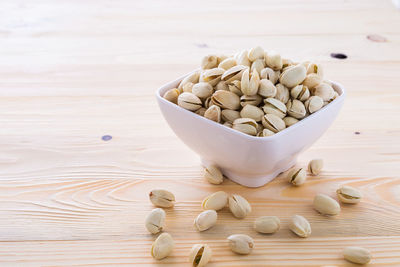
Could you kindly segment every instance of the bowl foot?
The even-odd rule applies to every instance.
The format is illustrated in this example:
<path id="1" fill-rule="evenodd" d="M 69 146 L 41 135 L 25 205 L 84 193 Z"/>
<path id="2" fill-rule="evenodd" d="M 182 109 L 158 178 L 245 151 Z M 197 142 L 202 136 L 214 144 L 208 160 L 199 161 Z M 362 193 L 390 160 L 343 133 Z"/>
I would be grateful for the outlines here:
<path id="1" fill-rule="evenodd" d="M 296 162 L 296 158 L 295 158 L 280 168 L 278 168 L 275 172 L 261 175 L 251 175 L 238 173 L 231 170 L 225 168 L 221 168 L 221 170 L 224 176 L 228 178 L 234 182 L 247 187 L 259 187 L 264 185 L 271 181 L 275 178 L 281 173 L 287 170 L 293 166 L 294 166 Z M 204 160 L 206 159 L 201 159 L 201 162 L 203 166 L 207 166 L 211 164 L 210 161 Z"/>

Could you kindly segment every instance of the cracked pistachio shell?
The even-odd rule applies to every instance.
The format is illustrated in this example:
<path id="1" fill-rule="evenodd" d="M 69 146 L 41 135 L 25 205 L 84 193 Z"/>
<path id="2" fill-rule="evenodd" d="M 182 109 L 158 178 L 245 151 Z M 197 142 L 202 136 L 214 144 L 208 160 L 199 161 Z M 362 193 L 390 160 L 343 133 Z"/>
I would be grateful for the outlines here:
<path id="1" fill-rule="evenodd" d="M 232 122 L 229 122 L 227 121 L 222 124 L 227 127 L 232 128 L 233 125 Z"/>
<path id="2" fill-rule="evenodd" d="M 305 103 L 305 107 L 307 111 L 311 114 L 317 111 L 323 107 L 324 101 L 318 96 L 311 96 Z"/>
<path id="3" fill-rule="evenodd" d="M 174 242 L 170 234 L 166 233 L 161 233 L 153 243 L 151 249 L 151 253 L 152 257 L 158 260 L 162 259 L 170 255 L 173 250 L 174 246 Z"/>
<path id="4" fill-rule="evenodd" d="M 257 122 L 254 120 L 250 118 L 239 118 L 239 119 L 234 120 L 232 128 L 239 131 L 244 133 L 247 134 L 255 136 L 257 133 Z"/>
<path id="5" fill-rule="evenodd" d="M 262 97 L 259 95 L 247 96 L 249 95 L 244 95 L 240 97 L 240 105 L 243 107 L 249 104 L 256 106 L 258 106 L 262 101 Z"/>
<path id="6" fill-rule="evenodd" d="M 206 97 L 208 98 L 204 99 L 203 105 L 205 109 L 207 109 L 212 105 L 211 98 L 212 97 Z"/>
<path id="7" fill-rule="evenodd" d="M 273 97 L 275 96 L 277 92 L 277 88 L 275 86 L 271 81 L 266 79 L 262 79 L 260 82 L 258 93 L 260 95 L 265 98 L 269 97 Z"/>
<path id="8" fill-rule="evenodd" d="M 236 253 L 246 255 L 244 254 L 249 254 L 252 250 L 254 246 L 254 240 L 250 237 L 248 235 L 242 234 L 236 234 L 232 235 L 227 238 L 229 243 L 229 245 L 232 251 Z"/>
<path id="9" fill-rule="evenodd" d="M 369 250 L 366 249 L 361 247 L 346 247 L 343 251 L 344 258 L 348 261 L 354 263 L 363 265 L 368 263 L 371 261 L 372 257 L 372 256 Z"/>
<path id="10" fill-rule="evenodd" d="M 225 122 L 229 122 L 233 123 L 233 121 L 239 118 L 240 118 L 240 112 L 235 110 L 233 110 L 225 109 L 221 111 L 221 114 L 222 118 Z"/>
<path id="11" fill-rule="evenodd" d="M 308 221 L 302 216 L 298 215 L 294 215 L 291 220 L 291 221 L 289 225 L 289 229 L 297 235 L 304 238 L 310 236 L 311 234 L 311 227 Z"/>
<path id="12" fill-rule="evenodd" d="M 212 251 L 210 247 L 208 245 L 204 244 L 194 244 L 189 254 L 189 260 L 190 264 L 194 267 L 202 267 L 206 265 L 210 260 L 212 256 Z"/>
<path id="13" fill-rule="evenodd" d="M 300 101 L 295 99 L 293 100 L 289 100 L 286 105 L 287 109 L 287 113 L 291 116 L 297 119 L 301 119 L 305 117 L 306 113 L 306 110 L 304 104 Z"/>
<path id="14" fill-rule="evenodd" d="M 333 97 L 335 92 L 331 85 L 328 84 L 323 82 L 323 83 L 320 84 L 313 89 L 312 92 L 314 96 L 318 96 L 322 98 L 324 102 L 325 101 L 330 101 Z"/>
<path id="15" fill-rule="evenodd" d="M 194 224 L 198 231 L 203 231 L 207 230 L 215 225 L 217 221 L 217 212 L 214 210 L 205 210 L 198 215 L 194 222 Z"/>
<path id="16" fill-rule="evenodd" d="M 250 75 L 249 73 L 249 69 L 246 69 L 243 73 L 241 80 L 241 90 L 244 95 L 252 96 L 257 94 L 260 81 L 258 72 L 254 70 Z"/>
<path id="17" fill-rule="evenodd" d="M 199 80 L 204 82 L 208 82 L 211 86 L 216 86 L 221 79 L 222 74 L 226 71 L 225 70 L 221 68 L 215 68 L 211 69 L 208 69 L 202 72 L 202 73 Z"/>
<path id="18" fill-rule="evenodd" d="M 232 214 L 237 218 L 241 219 L 246 217 L 251 211 L 251 207 L 247 200 L 243 197 L 239 195 L 233 194 L 235 195 L 230 196 L 228 200 L 228 202 L 229 208 Z"/>
<path id="19" fill-rule="evenodd" d="M 202 71 L 198 70 L 190 74 L 184 78 L 183 79 L 180 83 L 178 87 L 181 93 L 183 89 L 183 85 L 184 85 L 189 82 L 193 83 L 194 84 L 199 82 L 200 72 Z"/>
<path id="20" fill-rule="evenodd" d="M 313 175 L 318 175 L 321 171 L 323 167 L 323 160 L 321 159 L 314 159 L 310 161 L 308 165 L 308 171 Z"/>
<path id="21" fill-rule="evenodd" d="M 145 226 L 148 231 L 153 234 L 155 234 L 161 232 L 165 226 L 165 220 L 166 214 L 164 210 L 160 208 L 155 208 L 157 209 L 153 209 L 147 216 L 145 222 Z"/>
<path id="22" fill-rule="evenodd" d="M 282 58 L 283 67 L 282 65 L 282 67 L 283 69 L 288 67 L 294 65 L 294 62 L 292 60 L 284 58 Z"/>
<path id="23" fill-rule="evenodd" d="M 192 92 L 192 87 L 195 85 L 191 82 L 187 82 L 189 83 L 184 84 L 182 88 L 183 92 Z"/>
<path id="24" fill-rule="evenodd" d="M 274 98 L 270 97 L 265 99 L 264 100 L 265 105 L 263 106 L 263 110 L 265 113 L 266 114 L 273 114 L 277 116 L 282 119 L 286 116 L 286 114 L 287 110 L 285 104 Z"/>
<path id="25" fill-rule="evenodd" d="M 287 177 L 288 177 L 289 182 L 294 185 L 297 186 L 304 184 L 307 178 L 306 171 L 302 168 L 292 168 L 288 173 Z"/>
<path id="26" fill-rule="evenodd" d="M 298 85 L 303 82 L 306 77 L 306 68 L 302 65 L 297 65 L 295 66 L 289 67 L 289 68 L 282 72 L 282 73 L 280 77 L 280 83 L 287 87 L 292 88 L 297 85 Z"/>
<path id="27" fill-rule="evenodd" d="M 208 55 L 204 57 L 203 58 L 201 62 L 201 68 L 204 69 L 211 69 L 217 67 L 217 65 L 218 59 L 216 55 Z"/>
<path id="28" fill-rule="evenodd" d="M 215 87 L 215 89 L 216 91 L 221 90 L 229 91 L 229 87 L 228 86 L 224 81 L 220 81 Z"/>
<path id="29" fill-rule="evenodd" d="M 310 92 L 307 86 L 302 85 L 298 85 L 291 89 L 290 93 L 292 98 L 295 99 L 299 100 L 303 102 L 307 100 L 310 96 Z"/>
<path id="30" fill-rule="evenodd" d="M 212 95 L 213 91 L 213 88 L 209 83 L 205 82 L 200 82 L 198 83 L 193 85 L 192 89 L 192 93 L 198 97 L 203 99 L 208 97 Z"/>
<path id="31" fill-rule="evenodd" d="M 237 64 L 239 65 L 243 65 L 249 67 L 251 66 L 251 63 L 248 57 L 248 51 L 246 50 L 244 50 L 238 54 L 237 60 Z"/>
<path id="32" fill-rule="evenodd" d="M 257 136 L 260 137 L 265 137 L 274 135 L 275 133 L 268 129 L 264 129 L 258 133 Z"/>
<path id="33" fill-rule="evenodd" d="M 284 123 L 285 122 L 286 127 L 289 127 L 298 122 L 299 120 L 295 118 L 288 116 L 284 118 L 283 119 Z"/>
<path id="34" fill-rule="evenodd" d="M 228 201 L 228 194 L 223 191 L 218 191 L 208 196 L 203 200 L 202 205 L 203 209 L 206 210 L 213 210 L 217 211 L 222 209 L 227 205 Z"/>
<path id="35" fill-rule="evenodd" d="M 262 69 L 260 73 L 260 77 L 261 79 L 265 79 L 269 80 L 274 84 L 276 84 L 278 80 L 280 75 L 280 71 L 275 71 L 272 69 L 267 67 L 267 68 Z"/>
<path id="36" fill-rule="evenodd" d="M 222 122 L 221 121 L 221 109 L 220 107 L 215 105 L 212 105 L 205 111 L 204 116 L 205 118 L 209 119 L 218 123 Z"/>
<path id="37" fill-rule="evenodd" d="M 263 118 L 264 113 L 260 108 L 252 105 L 246 105 L 240 112 L 240 116 L 243 118 L 250 118 L 256 121 L 257 122 L 261 121 L 262 116 Z"/>
<path id="38" fill-rule="evenodd" d="M 303 85 L 308 87 L 310 89 L 314 88 L 319 85 L 322 81 L 322 78 L 316 74 L 314 73 L 309 73 L 311 74 L 307 74 L 307 75 L 304 81 L 303 80 Z"/>
<path id="39" fill-rule="evenodd" d="M 223 181 L 223 175 L 219 168 L 215 165 L 210 165 L 204 169 L 204 176 L 207 180 L 209 182 L 212 184 L 221 184 Z"/>
<path id="40" fill-rule="evenodd" d="M 276 96 L 275 94 L 274 98 L 277 99 L 285 104 L 287 103 L 290 97 L 290 93 L 288 88 L 281 84 L 277 84 L 276 87 L 277 91 L 276 92 Z"/>
<path id="41" fill-rule="evenodd" d="M 280 221 L 278 217 L 274 216 L 263 216 L 258 218 L 257 218 L 254 223 L 254 228 L 257 232 L 261 233 L 270 234 L 274 233 L 278 231 L 280 227 Z"/>
<path id="42" fill-rule="evenodd" d="M 228 58 L 227 58 L 221 62 L 218 66 L 218 68 L 221 68 L 227 70 L 237 65 L 237 62 L 235 58 L 231 57 L 230 57 Z"/>
<path id="43" fill-rule="evenodd" d="M 281 54 L 276 53 L 275 51 L 271 51 L 266 54 L 266 65 L 274 70 L 278 70 L 282 69 L 283 64 L 282 59 L 280 55 Z"/>
<path id="44" fill-rule="evenodd" d="M 263 116 L 262 121 L 263 126 L 268 129 L 275 133 L 276 133 L 286 128 L 284 121 L 279 117 L 273 114 L 267 114 Z"/>
<path id="45" fill-rule="evenodd" d="M 169 101 L 175 104 L 177 104 L 178 97 L 180 93 L 178 89 L 176 88 L 172 88 L 174 89 L 170 89 L 164 93 L 163 98 L 164 98 Z"/>
<path id="46" fill-rule="evenodd" d="M 214 93 L 211 97 L 211 99 L 212 103 L 224 109 L 228 109 L 235 110 L 239 109 L 240 105 L 240 98 L 236 94 L 229 91 L 226 91 L 221 90 L 214 92 Z"/>
<path id="47" fill-rule="evenodd" d="M 196 111 L 194 112 L 197 114 L 201 116 L 204 116 L 205 112 L 207 109 L 203 107 L 202 107 Z"/>
<path id="48" fill-rule="evenodd" d="M 311 63 L 308 64 L 307 69 L 307 74 L 311 74 L 312 73 L 316 74 L 321 77 L 322 80 L 323 76 L 323 69 L 321 65 L 316 63 L 311 62 Z"/>
<path id="49" fill-rule="evenodd" d="M 257 59 L 261 59 L 264 60 L 264 49 L 262 47 L 258 46 L 249 50 L 248 55 L 248 59 L 253 62 L 257 60 Z"/>
<path id="50" fill-rule="evenodd" d="M 225 71 L 223 75 L 221 76 L 221 80 L 224 81 L 228 82 L 228 83 L 234 80 L 241 80 L 242 75 L 245 69 L 248 69 L 248 67 L 243 65 L 237 65 Z"/>
<path id="51" fill-rule="evenodd" d="M 239 97 L 243 95 L 242 91 L 241 90 L 241 81 L 237 80 L 235 80 L 229 83 L 228 84 L 228 90 L 234 93 L 239 96 Z"/>
<path id="52" fill-rule="evenodd" d="M 265 63 L 264 59 L 259 59 L 255 60 L 251 65 L 251 69 L 250 67 L 251 72 L 256 71 L 257 71 L 258 74 L 262 73 L 261 72 L 265 67 L 264 63 Z"/>
<path id="53" fill-rule="evenodd" d="M 353 204 L 359 203 L 362 197 L 362 193 L 358 190 L 355 188 L 348 186 L 343 186 L 336 191 L 339 200 L 344 203 Z"/>
<path id="54" fill-rule="evenodd" d="M 170 192 L 166 190 L 160 189 L 154 189 L 156 190 L 152 190 L 149 194 L 149 198 L 153 205 L 166 208 L 174 206 L 175 198 L 175 196 Z"/>
<path id="55" fill-rule="evenodd" d="M 324 215 L 335 215 L 339 214 L 341 209 L 339 204 L 337 201 L 330 197 L 324 194 L 317 194 L 314 198 L 313 204 L 315 210 Z"/>
<path id="56" fill-rule="evenodd" d="M 202 107 L 202 103 L 200 99 L 195 95 L 192 93 L 186 92 L 184 92 L 178 96 L 178 105 L 183 108 L 191 111 L 195 111 L 201 108 Z"/>

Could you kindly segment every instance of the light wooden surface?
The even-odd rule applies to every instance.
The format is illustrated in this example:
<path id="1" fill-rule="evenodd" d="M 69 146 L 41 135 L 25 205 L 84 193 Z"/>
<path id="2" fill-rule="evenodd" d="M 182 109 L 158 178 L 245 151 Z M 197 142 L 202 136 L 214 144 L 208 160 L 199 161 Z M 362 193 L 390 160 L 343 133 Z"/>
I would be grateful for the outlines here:
<path id="1" fill-rule="evenodd" d="M 210 266 L 239 266 L 296 265 L 300 266 L 347 265 L 341 254 L 343 246 L 358 245 L 370 249 L 374 257 L 370 265 L 400 265 L 400 79 L 400 12 L 388 1 L 235 1 L 70 1 L 5 1 L 0 3 L 0 266 L 56 266 L 157 265 L 188 266 L 187 257 L 190 246 L 204 241 L 212 247 L 214 255 Z M 228 53 L 257 45 L 276 50 L 289 57 L 317 60 L 325 66 L 326 76 L 345 85 L 348 95 L 344 108 L 328 132 L 300 157 L 299 164 L 304 166 L 312 158 L 321 156 L 327 164 L 321 177 L 310 178 L 305 186 L 293 189 L 282 176 L 262 188 L 248 189 L 226 180 L 221 186 L 208 185 L 203 179 L 198 158 L 174 136 L 159 112 L 154 95 L 156 88 L 198 66 L 202 56 L 209 53 Z M 149 252 L 153 237 L 144 230 L 144 216 L 153 208 L 146 195 L 153 188 L 165 188 L 175 193 L 178 201 L 174 209 L 167 210 L 167 230 L 176 239 L 176 248 L 171 256 L 159 262 L 152 260 Z M 253 211 L 245 220 L 235 220 L 226 209 L 219 213 L 218 226 L 199 234 L 192 226 L 193 218 L 201 211 L 200 204 L 204 196 L 219 190 L 241 194 L 252 203 Z M 344 184 L 355 186 L 363 191 L 365 198 L 358 206 L 343 206 L 341 214 L 334 218 L 322 217 L 313 210 L 311 204 L 314 194 L 321 192 L 334 196 L 336 188 Z M 231 233 L 247 233 L 255 239 L 255 248 L 252 254 L 245 256 L 234 255 L 227 247 L 225 238 Z M 274 235 L 261 235 L 252 230 L 252 221 L 260 215 L 276 215 L 282 219 L 282 229 Z M 288 219 L 294 214 L 304 215 L 312 223 L 313 235 L 306 239 L 297 238 L 287 230 Z M 370 33 L 386 37 L 387 42 L 374 42 L 366 38 Z M 345 60 L 329 58 L 331 52 L 344 52 L 349 58 Z M 112 140 L 102 141 L 103 135 L 112 135 Z"/>

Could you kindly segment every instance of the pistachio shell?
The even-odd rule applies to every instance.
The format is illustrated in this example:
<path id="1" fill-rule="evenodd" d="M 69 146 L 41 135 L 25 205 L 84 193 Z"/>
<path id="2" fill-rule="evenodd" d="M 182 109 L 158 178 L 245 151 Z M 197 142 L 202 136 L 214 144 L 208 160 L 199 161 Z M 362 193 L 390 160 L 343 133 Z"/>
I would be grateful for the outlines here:
<path id="1" fill-rule="evenodd" d="M 172 89 L 170 89 L 164 93 L 163 98 L 164 98 L 169 101 L 173 103 L 177 104 L 178 97 L 180 93 L 178 89 L 174 88 Z"/>
<path id="2" fill-rule="evenodd" d="M 228 57 L 230 58 L 227 58 L 221 62 L 218 66 L 218 68 L 222 68 L 226 70 L 227 70 L 237 65 L 237 62 L 235 58 L 232 57 Z"/>
<path id="3" fill-rule="evenodd" d="M 229 83 L 228 84 L 228 90 L 234 93 L 239 96 L 239 97 L 243 95 L 242 91 L 241 90 L 241 81 L 237 80 L 235 80 Z"/>
<path id="4" fill-rule="evenodd" d="M 261 137 L 265 137 L 274 135 L 275 133 L 272 131 L 268 129 L 263 129 L 263 130 L 259 132 L 257 136 Z"/>
<path id="5" fill-rule="evenodd" d="M 265 98 L 269 97 L 273 97 L 275 96 L 277 92 L 277 88 L 275 86 L 271 81 L 266 79 L 262 79 L 260 82 L 258 93 L 260 95 L 264 97 Z"/>
<path id="6" fill-rule="evenodd" d="M 314 73 L 309 73 L 311 74 L 308 74 L 303 82 L 303 85 L 307 86 L 310 89 L 314 88 L 319 85 L 322 82 L 322 78 L 318 75 Z"/>
<path id="7" fill-rule="evenodd" d="M 210 260 L 212 256 L 212 251 L 211 249 L 208 245 L 204 244 L 194 244 L 192 248 L 189 255 L 189 261 L 192 266 L 197 267 L 202 267 L 206 265 Z"/>
<path id="8" fill-rule="evenodd" d="M 228 203 L 228 194 L 223 191 L 218 191 L 208 196 L 203 200 L 202 205 L 203 209 L 206 210 L 213 210 L 217 211 L 223 209 Z"/>
<path id="9" fill-rule="evenodd" d="M 213 88 L 209 83 L 205 82 L 200 82 L 198 83 L 193 85 L 192 89 L 192 93 L 198 97 L 201 98 L 206 98 L 212 95 L 213 91 Z"/>
<path id="10" fill-rule="evenodd" d="M 225 71 L 221 78 L 222 81 L 230 82 L 234 80 L 240 80 L 245 69 L 248 69 L 248 67 L 243 65 L 237 65 Z"/>
<path id="11" fill-rule="evenodd" d="M 193 72 L 184 78 L 183 79 L 180 83 L 178 87 L 178 89 L 181 93 L 182 91 L 183 85 L 184 85 L 189 82 L 193 83 L 194 84 L 199 82 L 200 72 L 202 71 L 198 70 Z"/>
<path id="12" fill-rule="evenodd" d="M 318 96 L 311 96 L 305 103 L 305 107 L 307 111 L 311 114 L 317 111 L 323 107 L 324 101 Z"/>
<path id="13" fill-rule="evenodd" d="M 154 189 L 156 190 L 152 190 L 149 194 L 149 198 L 153 205 L 166 208 L 174 206 L 175 198 L 175 196 L 170 192 L 166 190 L 160 189 Z"/>
<path id="14" fill-rule="evenodd" d="M 233 110 L 225 109 L 221 111 L 221 114 L 222 118 L 225 122 L 229 122 L 233 123 L 233 121 L 239 118 L 240 118 L 240 112 L 235 110 Z"/>
<path id="15" fill-rule="evenodd" d="M 238 65 L 243 65 L 249 67 L 251 66 L 251 63 L 248 57 L 248 51 L 246 50 L 244 50 L 238 54 L 237 61 Z"/>
<path id="16" fill-rule="evenodd" d="M 292 168 L 288 173 L 287 177 L 288 177 L 289 182 L 294 185 L 297 186 L 304 184 L 307 178 L 306 171 L 302 168 Z"/>
<path id="17" fill-rule="evenodd" d="M 201 62 L 201 68 L 204 69 L 211 69 L 216 67 L 217 65 L 217 56 L 215 55 L 208 55 L 203 58 Z"/>
<path id="18" fill-rule="evenodd" d="M 299 120 L 295 118 L 288 116 L 284 118 L 283 119 L 284 123 L 285 122 L 286 127 L 289 127 L 298 122 Z"/>
<path id="19" fill-rule="evenodd" d="M 244 95 L 240 97 L 240 105 L 243 107 L 249 104 L 256 106 L 258 106 L 262 101 L 262 97 L 260 95 L 256 95 L 250 96 Z"/>
<path id="20" fill-rule="evenodd" d="M 217 212 L 214 210 L 205 210 L 198 215 L 194 222 L 194 224 L 198 231 L 203 231 L 207 230 L 215 225 L 217 221 Z"/>
<path id="21" fill-rule="evenodd" d="M 291 220 L 291 221 L 289 225 L 289 229 L 297 235 L 304 238 L 310 236 L 311 234 L 311 227 L 308 221 L 302 216 L 298 215 L 294 215 Z"/>
<path id="22" fill-rule="evenodd" d="M 212 69 L 208 69 L 203 72 L 202 73 L 199 80 L 201 81 L 208 82 L 211 86 L 215 86 L 216 85 L 220 82 L 222 74 L 226 71 L 225 70 L 221 68 L 214 68 Z"/>
<path id="23" fill-rule="evenodd" d="M 259 108 L 255 106 L 251 105 L 246 105 L 240 112 L 240 116 L 243 118 L 250 118 L 256 121 L 257 122 L 261 121 L 261 119 L 264 114 L 264 112 Z"/>
<path id="24" fill-rule="evenodd" d="M 317 194 L 314 198 L 313 204 L 315 209 L 319 212 L 324 215 L 335 215 L 339 214 L 341 210 L 340 206 L 337 201 L 330 197 L 324 194 Z"/>
<path id="25" fill-rule="evenodd" d="M 295 99 L 299 100 L 303 102 L 307 100 L 310 96 L 310 92 L 307 86 L 302 85 L 298 85 L 293 88 L 292 88 L 290 92 L 293 99 Z"/>
<path id="26" fill-rule="evenodd" d="M 157 209 L 153 209 L 147 216 L 145 222 L 146 229 L 151 233 L 154 234 L 161 232 L 165 226 L 165 220 L 166 214 L 164 210 L 160 208 L 155 208 Z"/>
<path id="27" fill-rule="evenodd" d="M 283 120 L 277 116 L 273 114 L 267 114 L 263 116 L 262 121 L 263 126 L 268 129 L 275 133 L 276 133 L 286 128 L 285 124 Z"/>
<path id="28" fill-rule="evenodd" d="M 264 99 L 265 106 L 264 104 L 263 109 L 263 110 L 265 113 L 266 114 L 273 114 L 277 116 L 282 119 L 286 116 L 287 109 L 285 105 L 285 104 L 278 100 L 270 97 L 271 98 Z"/>
<path id="29" fill-rule="evenodd" d="M 162 259 L 170 255 L 174 247 L 174 242 L 170 234 L 166 233 L 161 233 L 153 243 L 151 249 L 151 253 L 152 257 L 158 260 Z"/>
<path id="30" fill-rule="evenodd" d="M 325 101 L 330 101 L 334 95 L 334 90 L 331 85 L 328 84 L 323 82 L 314 88 L 312 92 L 314 96 L 318 96 L 322 98 L 324 102 Z"/>
<path id="31" fill-rule="evenodd" d="M 239 109 L 240 105 L 240 97 L 235 94 L 229 91 L 227 91 L 219 90 L 214 93 L 211 98 L 212 103 L 222 108 L 227 109 L 235 110 Z"/>
<path id="32" fill-rule="evenodd" d="M 191 82 L 187 82 L 189 83 L 184 84 L 182 88 L 183 92 L 192 92 L 192 88 L 194 84 Z"/>
<path id="33" fill-rule="evenodd" d="M 309 162 L 308 167 L 309 172 L 313 175 L 318 175 L 321 171 L 323 167 L 323 160 L 321 159 L 314 159 Z"/>
<path id="34" fill-rule="evenodd" d="M 261 79 L 265 79 L 270 80 L 275 85 L 278 80 L 280 75 L 280 71 L 275 71 L 272 69 L 267 67 L 267 68 L 262 69 L 260 73 L 260 77 Z"/>
<path id="35" fill-rule="evenodd" d="M 241 219 L 246 217 L 251 211 L 251 207 L 247 200 L 241 196 L 235 194 L 230 197 L 229 196 L 228 202 L 229 208 L 233 215 L 237 218 Z"/>
<path id="36" fill-rule="evenodd" d="M 283 64 L 282 59 L 280 55 L 274 51 L 270 51 L 272 52 L 268 52 L 266 56 L 266 65 L 271 68 L 275 70 L 279 70 L 282 69 Z"/>
<path id="37" fill-rule="evenodd" d="M 341 202 L 349 204 L 354 204 L 359 203 L 362 197 L 362 193 L 358 190 L 355 188 L 348 186 L 343 186 L 336 191 L 338 197 Z"/>
<path id="38" fill-rule="evenodd" d="M 223 90 L 228 91 L 229 89 L 228 85 L 223 81 L 220 81 L 215 87 L 216 92 L 218 90 Z"/>
<path id="39" fill-rule="evenodd" d="M 354 263 L 363 265 L 368 263 L 371 261 L 372 257 L 372 256 L 369 250 L 366 249 L 361 247 L 346 247 L 343 252 L 344 258 L 348 261 Z"/>
<path id="40" fill-rule="evenodd" d="M 232 128 L 241 132 L 251 135 L 255 136 L 257 133 L 257 124 L 255 120 L 248 118 L 239 118 L 234 121 L 233 124 Z"/>
<path id="41" fill-rule="evenodd" d="M 221 120 L 221 109 L 220 107 L 215 105 L 211 105 L 206 111 L 205 110 L 204 117 L 219 123 Z"/>
<path id="42" fill-rule="evenodd" d="M 297 119 L 301 119 L 305 117 L 306 113 L 306 110 L 304 104 L 300 101 L 295 99 L 293 100 L 289 100 L 287 103 L 287 113 L 291 116 Z"/>
<path id="43" fill-rule="evenodd" d="M 250 237 L 248 235 L 242 234 L 235 234 L 228 237 L 229 245 L 232 251 L 239 254 L 249 254 L 252 250 L 254 246 L 254 240 Z"/>
<path id="44" fill-rule="evenodd" d="M 248 69 L 244 70 L 241 80 L 241 90 L 244 95 L 252 96 L 253 95 L 257 94 L 258 89 L 260 81 L 259 76 L 257 71 L 253 71 L 250 76 L 249 74 L 249 70 Z"/>
<path id="45" fill-rule="evenodd" d="M 195 95 L 192 93 L 187 92 L 183 92 L 183 93 L 179 95 L 178 100 L 178 105 L 183 108 L 191 111 L 195 111 L 201 108 L 202 104 L 201 100 Z"/>
<path id="46" fill-rule="evenodd" d="M 306 68 L 302 65 L 298 65 L 290 67 L 289 68 L 282 72 L 281 76 L 280 77 L 280 83 L 281 83 L 287 87 L 292 88 L 297 85 L 298 85 L 303 82 L 306 77 Z"/>
<path id="47" fill-rule="evenodd" d="M 227 127 L 232 128 L 233 125 L 232 122 L 227 122 L 229 121 L 223 123 L 223 125 Z"/>
<path id="48" fill-rule="evenodd" d="M 312 74 L 312 73 L 316 74 L 320 77 L 321 77 L 322 80 L 323 76 L 323 69 L 321 65 L 316 63 L 315 63 L 312 62 L 308 64 L 307 69 L 307 74 Z"/>
<path id="49" fill-rule="evenodd" d="M 258 218 L 257 218 L 254 223 L 254 228 L 257 232 L 261 233 L 270 234 L 274 233 L 278 231 L 280 227 L 280 221 L 278 217 L 274 216 L 263 216 Z"/>
<path id="50" fill-rule="evenodd" d="M 285 104 L 288 102 L 290 93 L 289 94 L 289 89 L 285 87 L 285 86 L 281 84 L 277 84 L 276 87 L 277 91 L 276 92 L 276 96 L 275 94 L 274 98 L 277 99 Z"/>
<path id="51" fill-rule="evenodd" d="M 212 184 L 221 184 L 223 181 L 223 175 L 219 168 L 215 165 L 210 165 L 204 169 L 204 177 Z"/>
<path id="52" fill-rule="evenodd" d="M 261 74 L 261 72 L 265 67 L 264 63 L 265 63 L 264 59 L 259 59 L 255 60 L 251 65 L 251 69 L 250 67 L 251 72 L 256 71 L 257 71 L 258 74 Z"/>
<path id="53" fill-rule="evenodd" d="M 264 61 L 264 49 L 262 47 L 258 46 L 249 50 L 248 55 L 248 59 L 253 62 L 257 60 L 258 59 L 263 59 Z"/>
<path id="54" fill-rule="evenodd" d="M 206 109 L 207 108 L 202 107 L 201 108 L 194 112 L 197 114 L 201 116 L 204 116 Z"/>

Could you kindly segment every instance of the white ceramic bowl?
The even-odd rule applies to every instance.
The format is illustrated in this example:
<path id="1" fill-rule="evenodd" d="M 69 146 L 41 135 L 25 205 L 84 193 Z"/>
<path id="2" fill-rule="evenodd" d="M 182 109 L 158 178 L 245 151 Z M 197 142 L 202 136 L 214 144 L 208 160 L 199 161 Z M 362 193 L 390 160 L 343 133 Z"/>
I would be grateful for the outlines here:
<path id="1" fill-rule="evenodd" d="M 175 104 L 165 100 L 162 96 L 168 89 L 175 88 L 186 75 L 159 88 L 156 94 L 159 106 L 164 117 L 171 128 L 181 140 L 201 157 L 202 164 L 206 166 L 211 163 L 215 164 L 220 167 L 224 175 L 235 182 L 250 187 L 260 187 L 273 179 L 279 174 L 285 171 L 294 165 L 299 154 L 313 144 L 328 128 L 334 120 L 343 104 L 345 96 L 345 90 L 340 84 L 333 82 L 333 88 L 338 92 L 339 96 L 329 104 L 313 114 L 284 130 L 268 137 L 254 137 L 222 125 L 184 109 Z"/>

